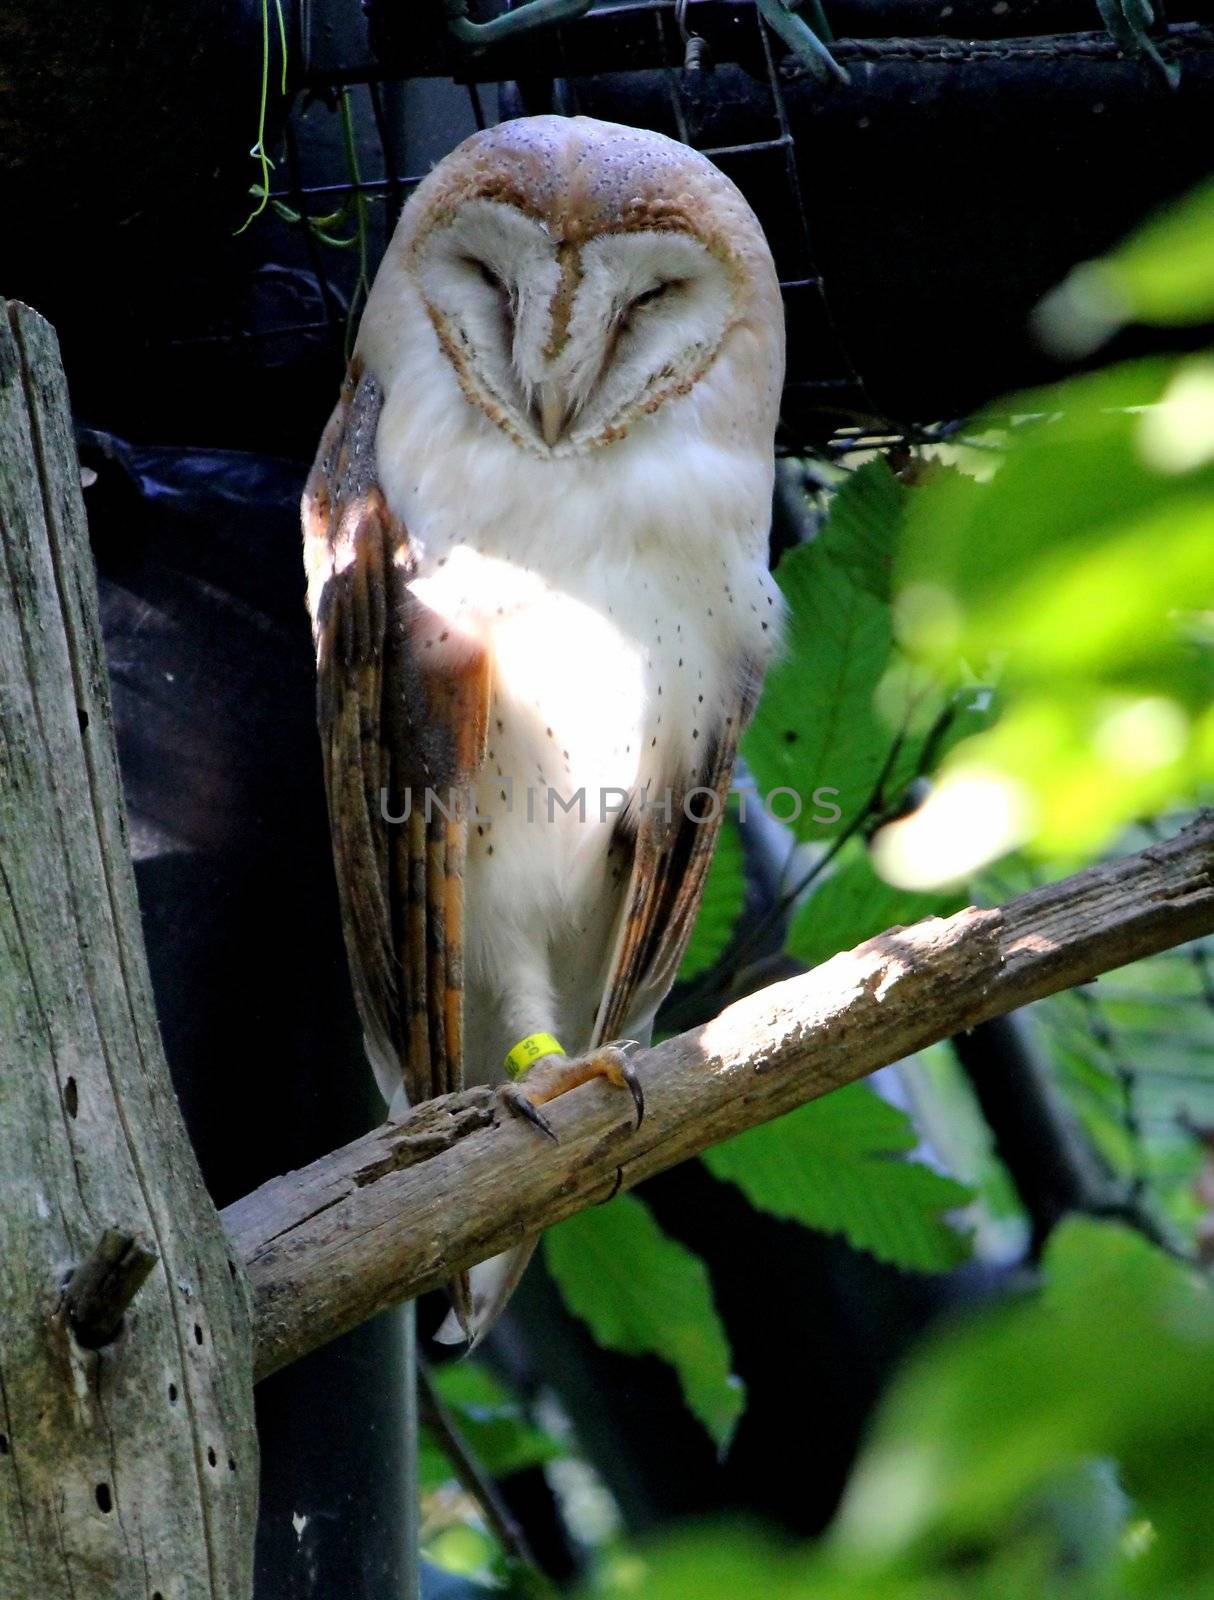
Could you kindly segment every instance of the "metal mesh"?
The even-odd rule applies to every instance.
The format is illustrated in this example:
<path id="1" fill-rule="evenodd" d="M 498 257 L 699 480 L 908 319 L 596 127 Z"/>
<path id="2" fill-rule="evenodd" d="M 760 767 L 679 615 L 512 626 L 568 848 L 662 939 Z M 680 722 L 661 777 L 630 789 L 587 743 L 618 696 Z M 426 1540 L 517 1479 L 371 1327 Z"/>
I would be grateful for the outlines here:
<path id="1" fill-rule="evenodd" d="M 578 76 L 566 45 L 579 29 L 627 14 L 630 73 L 661 74 L 665 85 L 666 132 L 704 153 L 735 181 L 755 207 L 772 246 L 785 302 L 789 359 L 782 451 L 814 447 L 855 448 L 857 439 L 888 435 L 887 426 L 876 421 L 861 379 L 838 334 L 814 251 L 812 218 L 805 201 L 776 51 L 757 9 L 749 3 L 730 7 L 729 55 L 747 66 L 728 66 L 735 79 L 745 70 L 749 95 L 721 98 L 721 67 L 703 68 L 695 31 L 697 9 L 671 0 L 629 0 L 625 5 L 596 5 L 584 20 L 546 31 L 545 55 L 561 74 L 521 87 L 480 79 L 476 56 L 451 54 L 444 117 L 453 130 L 447 148 L 472 129 L 500 120 L 502 111 L 534 109 L 537 98 L 568 114 L 612 114 L 613 75 Z M 345 17 L 347 48 L 316 50 L 316 36 L 331 27 L 341 0 L 300 8 L 291 111 L 285 129 L 284 154 L 271 189 L 274 213 L 295 239 L 283 253 L 303 256 L 317 280 L 326 330 L 336 354 L 346 349 L 367 287 L 408 196 L 425 174 L 404 169 L 405 122 L 413 133 L 417 119 L 401 113 L 411 85 L 437 83 L 432 69 L 417 78 L 393 75 L 392 64 L 376 61 Z M 423 65 L 435 67 L 433 39 L 419 52 Z M 584 86 L 594 82 L 594 107 L 585 104 Z M 618 120 L 630 121 L 622 93 Z M 457 113 L 460 96 L 464 96 L 464 127 Z M 339 139 L 336 126 L 344 123 L 349 137 Z M 444 151 L 431 145 L 431 160 Z"/>

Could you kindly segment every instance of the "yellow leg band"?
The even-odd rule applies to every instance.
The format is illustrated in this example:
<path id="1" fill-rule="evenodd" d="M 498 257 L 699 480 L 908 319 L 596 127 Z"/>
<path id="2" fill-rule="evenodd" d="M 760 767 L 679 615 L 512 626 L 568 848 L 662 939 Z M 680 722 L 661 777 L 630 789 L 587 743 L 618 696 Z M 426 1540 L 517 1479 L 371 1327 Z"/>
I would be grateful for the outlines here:
<path id="1" fill-rule="evenodd" d="M 518 1042 L 506 1055 L 504 1063 L 505 1070 L 509 1078 L 516 1079 L 523 1077 L 533 1064 L 540 1058 L 551 1055 L 566 1055 L 565 1051 L 557 1039 L 548 1033 L 540 1032 L 527 1036 Z"/>

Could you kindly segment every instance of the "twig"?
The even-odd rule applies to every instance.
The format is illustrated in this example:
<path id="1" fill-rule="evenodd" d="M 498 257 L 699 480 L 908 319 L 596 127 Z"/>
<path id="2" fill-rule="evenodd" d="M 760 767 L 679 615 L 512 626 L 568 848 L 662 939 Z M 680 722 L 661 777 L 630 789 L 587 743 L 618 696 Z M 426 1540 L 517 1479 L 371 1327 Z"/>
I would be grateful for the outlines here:
<path id="1" fill-rule="evenodd" d="M 463 1488 L 478 1504 L 507 1557 L 534 1569 L 537 1565 L 523 1530 L 502 1497 L 496 1483 L 483 1469 L 438 1391 L 427 1361 L 418 1360 L 419 1397 L 422 1422 L 438 1436 L 446 1456 Z"/>
<path id="2" fill-rule="evenodd" d="M 98 1349 L 112 1342 L 121 1330 L 125 1312 L 159 1260 L 158 1255 L 130 1234 L 114 1228 L 106 1228 L 92 1252 L 73 1272 L 66 1288 L 64 1298 L 70 1325 L 78 1343 L 87 1349 Z"/>

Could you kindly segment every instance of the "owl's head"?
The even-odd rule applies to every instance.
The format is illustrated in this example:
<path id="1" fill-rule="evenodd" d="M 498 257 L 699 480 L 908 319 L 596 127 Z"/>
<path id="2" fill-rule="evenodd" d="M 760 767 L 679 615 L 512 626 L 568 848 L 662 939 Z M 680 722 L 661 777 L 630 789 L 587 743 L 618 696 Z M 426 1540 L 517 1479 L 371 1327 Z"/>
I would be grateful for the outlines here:
<path id="1" fill-rule="evenodd" d="M 774 267 L 759 224 L 737 188 L 703 156 L 661 135 L 584 118 L 542 116 L 505 123 L 469 138 L 436 167 L 408 202 L 385 266 L 406 274 L 419 295 L 466 398 L 521 446 L 543 455 L 580 454 L 617 441 L 637 421 L 695 387 L 732 343 L 757 387 L 755 398 L 778 389 L 782 356 L 782 315 Z"/>

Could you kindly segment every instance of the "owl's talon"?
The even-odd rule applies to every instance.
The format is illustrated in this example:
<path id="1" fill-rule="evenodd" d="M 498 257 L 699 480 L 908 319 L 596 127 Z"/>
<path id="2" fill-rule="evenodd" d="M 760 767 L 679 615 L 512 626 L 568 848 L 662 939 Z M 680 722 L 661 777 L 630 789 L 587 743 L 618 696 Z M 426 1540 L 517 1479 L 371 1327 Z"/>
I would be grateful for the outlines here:
<path id="1" fill-rule="evenodd" d="M 512 1083 L 501 1086 L 498 1092 L 502 1101 L 512 1113 L 528 1121 L 554 1142 L 559 1142 L 556 1132 L 534 1102 L 517 1084 Z"/>
<path id="2" fill-rule="evenodd" d="M 556 1133 L 537 1107 L 594 1078 L 604 1079 L 616 1088 L 628 1088 L 635 1109 L 637 1129 L 641 1125 L 645 1110 L 643 1089 L 636 1070 L 622 1049 L 614 1045 L 605 1045 L 579 1056 L 548 1055 L 527 1069 L 525 1079 L 503 1085 L 497 1092 L 511 1112 L 527 1119 L 558 1143 Z"/>
<path id="3" fill-rule="evenodd" d="M 635 1126 L 638 1130 L 643 1122 L 645 1111 L 644 1093 L 638 1074 L 630 1061 L 625 1060 L 620 1070 L 625 1084 L 631 1095 L 636 1111 L 636 1122 Z"/>
<path id="4" fill-rule="evenodd" d="M 601 1046 L 592 1059 L 594 1072 L 588 1075 L 600 1076 L 617 1088 L 628 1088 L 636 1111 L 636 1129 L 641 1126 L 645 1112 L 644 1094 L 639 1075 L 621 1045 L 635 1045 L 636 1041 L 629 1040 L 617 1045 Z"/>

